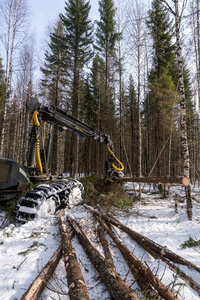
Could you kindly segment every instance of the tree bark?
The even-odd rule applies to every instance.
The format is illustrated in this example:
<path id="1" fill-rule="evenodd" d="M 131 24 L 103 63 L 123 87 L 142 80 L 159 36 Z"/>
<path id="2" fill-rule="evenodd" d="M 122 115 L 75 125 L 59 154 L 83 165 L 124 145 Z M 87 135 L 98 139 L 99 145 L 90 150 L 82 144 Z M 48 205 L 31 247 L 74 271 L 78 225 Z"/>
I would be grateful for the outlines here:
<path id="1" fill-rule="evenodd" d="M 75 251 L 72 245 L 69 235 L 67 231 L 67 227 L 63 219 L 61 217 L 59 220 L 60 233 L 61 237 L 62 249 L 64 258 L 64 262 L 67 274 L 67 278 L 69 291 L 69 296 L 71 300 L 89 300 L 89 295 L 88 297 L 87 289 L 85 283 L 79 264 L 77 260 Z"/>
<path id="2" fill-rule="evenodd" d="M 183 162 L 184 176 L 188 177 L 189 179 L 190 175 L 190 163 L 189 152 L 187 136 L 187 127 L 186 106 L 185 92 L 184 83 L 183 58 L 182 57 L 182 48 L 180 34 L 180 17 L 179 13 L 178 0 L 175 0 L 175 20 L 176 32 L 177 54 L 178 61 L 179 77 L 179 86 L 180 96 L 181 118 L 181 141 L 183 158 Z M 191 189 L 189 185 L 185 190 L 186 190 L 187 207 L 187 212 L 188 220 L 192 220 L 192 208 Z"/>
<path id="3" fill-rule="evenodd" d="M 134 268 L 132 263 L 130 259 L 129 261 L 129 256 L 132 256 L 132 254 L 120 241 L 109 229 L 106 225 L 102 220 L 101 218 L 96 215 L 95 216 L 95 217 L 99 222 L 103 228 L 104 228 L 114 241 L 120 250 L 126 262 L 129 267 L 131 272 L 136 280 L 143 293 L 147 296 L 152 296 L 152 289 L 149 282 L 142 276 L 141 275 L 136 268 Z M 110 258 L 105 256 L 105 257 L 107 260 Z M 112 257 L 111 260 L 112 262 Z M 105 251 L 104 252 L 105 254 Z"/>
<path id="4" fill-rule="evenodd" d="M 38 299 L 46 285 L 46 284 L 53 274 L 62 256 L 62 250 L 61 245 L 54 254 L 49 261 L 45 266 L 37 277 L 30 286 L 28 290 L 26 292 L 22 297 L 21 300 L 33 300 Z"/>
<path id="5" fill-rule="evenodd" d="M 81 228 L 80 225 L 71 218 L 68 217 L 68 220 L 75 231 L 79 239 L 79 240 L 92 263 L 95 268 L 99 274 L 102 280 L 103 281 L 110 292 L 114 299 L 119 300 L 123 299 L 132 300 L 139 300 L 135 295 L 134 293 L 119 276 L 113 269 L 113 266 L 107 261 L 105 259 L 94 246 L 86 235 Z"/>
<path id="6" fill-rule="evenodd" d="M 182 279 L 194 290 L 200 295 L 200 285 L 196 283 L 193 279 L 188 276 L 175 265 L 170 262 L 169 261 L 168 259 L 164 257 L 160 252 L 160 254 L 152 250 L 151 253 L 152 256 L 156 259 L 160 259 L 166 263 L 172 271 L 176 274 Z"/>
<path id="7" fill-rule="evenodd" d="M 164 299 L 169 300 L 173 300 L 177 299 L 169 289 L 153 274 L 151 270 L 143 265 L 129 250 L 102 221 L 94 212 L 94 214 L 97 219 L 119 248 L 125 259 L 131 263 L 132 265 L 132 270 L 133 266 L 136 270 L 136 274 L 138 275 L 142 275 L 142 279 L 140 277 L 140 281 L 142 280 L 144 284 L 141 284 L 145 287 L 145 291 L 147 287 L 148 289 L 148 282 L 157 290 L 160 296 Z"/>
<path id="8" fill-rule="evenodd" d="M 98 231 L 98 235 L 103 249 L 105 258 L 110 264 L 111 265 L 113 265 L 113 269 L 115 270 L 115 268 L 111 253 L 109 248 L 108 243 L 105 237 L 103 229 L 102 230 L 101 226 L 98 226 L 97 231 Z"/>
<path id="9" fill-rule="evenodd" d="M 115 176 L 114 181 L 121 182 L 132 182 L 147 183 L 164 184 L 168 184 L 177 183 L 185 185 L 183 186 L 188 186 L 190 183 L 189 178 L 185 177 L 178 176 L 176 177 L 170 177 L 166 176 L 168 177 L 124 177 L 120 178 L 116 177 Z"/>
<path id="10" fill-rule="evenodd" d="M 168 249 L 165 248 L 159 244 L 144 236 L 130 229 L 114 218 L 100 212 L 92 209 L 92 212 L 97 215 L 101 217 L 107 222 L 111 224 L 112 224 L 125 232 L 132 238 L 143 248 L 148 252 L 151 254 L 149 251 L 149 249 L 163 255 L 163 256 L 172 261 L 179 264 L 185 265 L 194 269 L 199 272 L 200 272 L 200 267 L 197 266 L 173 252 Z M 87 210 L 91 208 L 86 205 L 83 206 L 87 208 Z"/>

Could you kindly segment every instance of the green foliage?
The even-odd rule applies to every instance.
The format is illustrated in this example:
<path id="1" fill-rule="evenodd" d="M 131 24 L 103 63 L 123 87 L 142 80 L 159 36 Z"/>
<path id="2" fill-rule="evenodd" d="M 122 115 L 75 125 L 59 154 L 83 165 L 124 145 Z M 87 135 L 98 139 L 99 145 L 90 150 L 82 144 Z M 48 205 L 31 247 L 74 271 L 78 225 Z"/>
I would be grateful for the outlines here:
<path id="1" fill-rule="evenodd" d="M 23 238 L 25 239 L 36 238 L 40 238 L 42 234 L 48 234 L 48 232 L 43 231 L 39 231 L 37 232 L 32 232 L 30 236 Z"/>
<path id="2" fill-rule="evenodd" d="M 61 19 L 64 27 L 65 34 L 63 38 L 63 46 L 67 53 L 68 58 L 71 63 L 71 67 L 74 68 L 76 62 L 78 62 L 81 69 L 87 61 L 91 58 L 92 52 L 91 48 L 93 41 L 93 25 L 90 19 L 89 20 L 89 15 L 91 7 L 89 1 L 83 0 L 79 0 L 75 1 L 73 0 L 69 0 L 64 4 L 66 4 L 65 9 L 65 14 L 60 14 Z"/>
<path id="3" fill-rule="evenodd" d="M 0 134 L 1 132 L 2 125 L 3 119 L 3 114 L 4 106 L 6 99 L 6 89 L 5 76 L 2 64 L 2 60 L 0 56 Z"/>
<path id="4" fill-rule="evenodd" d="M 190 236 L 189 235 L 189 239 L 185 241 L 185 242 L 180 245 L 180 247 L 184 249 L 186 248 L 190 248 L 200 246 L 200 240 L 195 239 Z"/>
<path id="5" fill-rule="evenodd" d="M 153 69 L 151 71 L 151 78 L 157 76 L 155 77 L 160 77 L 160 75 L 168 70 L 171 76 L 174 68 L 175 60 L 175 45 L 172 44 L 172 40 L 174 31 L 172 27 L 172 23 L 169 18 L 169 14 L 167 12 L 158 0 L 154 0 L 152 3 L 152 8 L 149 12 L 149 18 L 147 23 L 150 30 L 151 35 L 153 39 L 153 45 L 154 53 L 153 57 L 154 65 Z"/>
<path id="6" fill-rule="evenodd" d="M 28 246 L 28 249 L 24 251 L 17 253 L 20 255 L 26 256 L 30 252 L 36 251 L 39 247 L 44 246 L 44 244 L 40 243 L 39 243 L 36 241 L 35 240 L 29 248 Z"/>
<path id="7" fill-rule="evenodd" d="M 127 208 L 132 207 L 133 203 L 132 199 L 125 193 L 122 186 L 111 185 L 109 186 L 105 185 L 105 184 L 104 180 L 98 179 L 97 177 L 94 176 L 90 177 L 82 178 L 81 181 L 83 183 L 85 191 L 85 195 L 84 199 L 86 204 L 96 207 L 99 206 L 109 209 L 112 207 L 116 207 L 120 209 L 124 209 Z"/>
<path id="8" fill-rule="evenodd" d="M 169 286 L 169 288 L 172 292 L 173 294 L 174 292 L 175 297 L 179 297 L 178 296 L 183 299 L 184 298 L 180 295 L 180 291 L 186 286 L 185 283 L 181 283 L 177 282 L 179 278 L 179 276 L 182 274 L 172 274 L 173 276 L 173 281 L 169 284 L 168 288 Z"/>
<path id="9" fill-rule="evenodd" d="M 97 34 L 96 32 L 97 40 L 97 47 L 102 53 L 102 49 L 104 53 L 108 51 L 113 54 L 115 49 L 115 46 L 117 41 L 120 37 L 120 33 L 116 32 L 116 28 L 115 15 L 116 11 L 114 7 L 114 3 L 113 0 L 99 0 L 99 5 L 100 21 L 97 21 Z"/>

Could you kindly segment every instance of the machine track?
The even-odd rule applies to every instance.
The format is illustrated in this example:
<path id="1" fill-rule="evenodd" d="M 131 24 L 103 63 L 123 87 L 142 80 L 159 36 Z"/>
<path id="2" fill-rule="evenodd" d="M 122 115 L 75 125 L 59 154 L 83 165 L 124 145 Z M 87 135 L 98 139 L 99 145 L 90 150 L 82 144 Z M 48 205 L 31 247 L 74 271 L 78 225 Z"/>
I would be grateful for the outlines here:
<path id="1" fill-rule="evenodd" d="M 54 214 L 58 210 L 62 208 L 71 207 L 74 205 L 76 205 L 82 201 L 82 198 L 84 189 L 82 184 L 78 181 L 74 179 L 66 179 L 61 181 L 50 183 L 52 184 L 40 184 L 35 188 L 29 191 L 19 199 L 16 209 L 16 218 L 18 222 L 25 223 L 31 220 L 35 219 L 36 217 L 40 217 L 44 216 L 48 214 Z"/>

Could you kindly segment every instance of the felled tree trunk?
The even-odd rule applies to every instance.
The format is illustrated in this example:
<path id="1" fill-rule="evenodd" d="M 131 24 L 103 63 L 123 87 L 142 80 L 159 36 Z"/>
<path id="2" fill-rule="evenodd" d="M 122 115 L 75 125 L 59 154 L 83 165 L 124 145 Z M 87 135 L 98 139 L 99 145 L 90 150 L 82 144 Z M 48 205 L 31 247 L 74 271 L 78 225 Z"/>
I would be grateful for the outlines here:
<path id="1" fill-rule="evenodd" d="M 123 256 L 126 262 L 129 267 L 131 272 L 136 280 L 143 293 L 145 293 L 145 295 L 152 295 L 152 291 L 149 281 L 148 283 L 145 279 L 138 271 L 132 264 L 128 259 L 127 254 L 127 252 L 122 249 L 120 249 Z M 103 224 L 102 223 L 102 219 L 101 219 L 97 216 L 95 216 L 101 225 L 102 227 L 102 229 L 98 231 L 99 235 L 102 233 L 103 228 L 106 229 L 103 227 L 107 225 Z M 110 254 L 106 254 L 108 250 L 105 249 L 104 251 L 106 260 L 110 261 L 111 259 L 112 265 L 113 263 L 112 256 L 110 259 Z M 107 242 L 104 236 L 103 239 L 101 237 L 101 243 L 103 247 L 104 248 L 107 243 Z M 99 228 L 101 228 L 100 225 Z M 107 246 L 106 247 L 107 249 Z"/>
<path id="2" fill-rule="evenodd" d="M 87 236 L 83 231 L 78 223 L 73 220 L 73 219 L 68 217 L 68 220 L 75 231 L 79 239 L 79 240 L 92 263 L 95 268 L 99 274 L 102 280 L 103 281 L 110 292 L 114 299 L 119 300 L 123 299 L 130 300 L 139 300 L 135 295 L 134 293 L 119 276 L 113 269 L 113 266 L 108 262 L 105 259 L 99 252 L 91 242 Z"/>
<path id="3" fill-rule="evenodd" d="M 67 227 L 63 219 L 61 218 L 60 217 L 59 222 L 60 232 L 64 262 L 67 274 L 67 278 L 69 291 L 69 296 L 71 300 L 89 300 L 89 295 L 88 297 L 87 289 L 85 283 L 79 264 L 77 260 L 75 251 L 72 245 L 69 235 L 67 231 Z"/>
<path id="4" fill-rule="evenodd" d="M 161 177 L 163 176 L 158 176 L 156 177 L 122 177 L 120 178 L 116 177 L 115 176 L 114 181 L 121 182 L 129 182 L 146 183 L 164 184 L 180 183 L 187 187 L 190 185 L 190 181 L 188 177 L 178 176 L 169 176 Z"/>
<path id="5" fill-rule="evenodd" d="M 175 274 L 179 274 L 177 275 L 183 280 L 195 291 L 200 295 L 200 285 L 197 283 L 191 278 L 182 271 L 175 265 L 173 264 L 166 258 L 161 254 L 155 253 L 152 249 L 151 254 L 155 259 L 160 259 L 164 261 Z"/>
<path id="6" fill-rule="evenodd" d="M 129 250 L 116 236 L 106 225 L 99 217 L 95 215 L 100 223 L 116 244 L 127 261 L 129 261 L 138 272 L 138 274 L 141 274 L 145 280 L 150 282 L 153 287 L 157 290 L 160 296 L 164 299 L 169 300 L 173 300 L 177 299 L 169 289 L 153 274 L 151 270 L 143 265 Z"/>
<path id="7" fill-rule="evenodd" d="M 110 252 L 110 251 L 107 240 L 106 240 L 103 229 L 99 226 L 98 225 L 97 231 L 98 229 L 98 234 L 102 247 L 104 251 L 104 254 L 105 258 L 113 267 L 115 270 L 114 264 L 111 253 Z"/>
<path id="8" fill-rule="evenodd" d="M 86 205 L 83 206 L 88 209 L 89 209 L 95 214 L 101 217 L 107 222 L 114 225 L 125 232 L 131 237 L 143 248 L 148 252 L 151 254 L 149 250 L 152 250 L 162 255 L 175 263 L 185 265 L 194 269 L 199 272 L 200 272 L 200 268 L 194 264 L 166 248 L 161 245 L 142 235 L 127 227 L 120 222 L 114 218 L 96 210 Z"/>
<path id="9" fill-rule="evenodd" d="M 110 223 L 116 226 L 120 229 L 124 231 L 131 237 L 143 248 L 148 252 L 151 254 L 149 250 L 152 250 L 160 254 L 162 254 L 162 256 L 167 258 L 175 263 L 185 265 L 194 269 L 199 272 L 200 272 L 200 268 L 189 261 L 185 259 L 173 252 L 169 250 L 148 238 L 132 230 L 113 218 L 112 218 L 100 213 L 101 216 L 109 223 Z M 99 212 L 95 211 L 94 213 L 100 214 L 99 213 Z"/>
<path id="10" fill-rule="evenodd" d="M 26 292 L 22 297 L 21 300 L 33 300 L 38 299 L 46 285 L 46 284 L 53 274 L 62 256 L 62 252 L 61 245 L 54 254 L 49 261 L 45 266 L 37 277 L 30 286 L 28 290 Z"/>

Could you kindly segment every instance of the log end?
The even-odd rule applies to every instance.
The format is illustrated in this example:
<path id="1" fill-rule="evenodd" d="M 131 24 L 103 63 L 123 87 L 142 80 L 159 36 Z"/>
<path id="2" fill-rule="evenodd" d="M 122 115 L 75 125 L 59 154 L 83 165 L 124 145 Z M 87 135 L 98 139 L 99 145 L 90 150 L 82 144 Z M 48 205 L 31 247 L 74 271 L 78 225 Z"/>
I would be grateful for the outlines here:
<path id="1" fill-rule="evenodd" d="M 190 184 L 190 179 L 187 177 L 183 177 L 182 180 L 182 184 L 186 187 L 188 187 Z"/>

